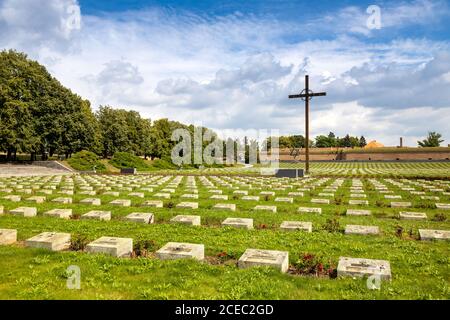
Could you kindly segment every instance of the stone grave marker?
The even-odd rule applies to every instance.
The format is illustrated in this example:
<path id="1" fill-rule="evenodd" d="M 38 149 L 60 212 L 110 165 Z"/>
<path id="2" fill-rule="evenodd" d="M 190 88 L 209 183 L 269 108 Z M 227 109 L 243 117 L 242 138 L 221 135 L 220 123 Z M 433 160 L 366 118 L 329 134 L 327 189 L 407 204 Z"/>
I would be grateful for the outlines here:
<path id="1" fill-rule="evenodd" d="M 217 194 L 213 194 L 210 198 L 210 199 L 223 200 L 228 200 L 228 196 L 226 195 Z"/>
<path id="2" fill-rule="evenodd" d="M 349 205 L 367 205 L 370 203 L 366 200 L 349 200 Z"/>
<path id="3" fill-rule="evenodd" d="M 254 207 L 254 210 L 257 211 L 270 211 L 274 213 L 278 212 L 277 211 L 277 207 L 275 206 L 258 205 Z"/>
<path id="4" fill-rule="evenodd" d="M 379 260 L 359 258 L 344 257 L 340 257 L 338 265 L 337 270 L 338 277 L 346 276 L 357 277 L 361 277 L 374 275 L 378 275 L 381 280 L 391 280 L 391 275 L 390 262 L 383 260 Z"/>
<path id="5" fill-rule="evenodd" d="M 25 245 L 32 248 L 42 248 L 47 249 L 53 251 L 59 251 L 69 249 L 71 241 L 71 235 L 68 233 L 48 232 L 44 232 L 40 234 L 26 240 Z"/>
<path id="6" fill-rule="evenodd" d="M 89 253 L 101 253 L 106 254 L 117 257 L 127 257 L 131 255 L 133 248 L 133 240 L 130 238 L 105 237 L 104 237 L 102 237 L 90 243 L 86 247 L 86 251 Z"/>
<path id="7" fill-rule="evenodd" d="M 9 211 L 10 213 L 10 214 L 23 216 L 26 217 L 33 217 L 37 215 L 37 208 L 33 207 L 19 207 L 15 209 Z"/>
<path id="8" fill-rule="evenodd" d="M 107 191 L 103 193 L 103 195 L 107 195 L 116 197 L 120 196 L 120 192 L 114 191 Z"/>
<path id="9" fill-rule="evenodd" d="M 179 223 L 196 226 L 200 226 L 201 222 L 201 217 L 196 215 L 178 215 L 169 220 L 175 223 Z"/>
<path id="10" fill-rule="evenodd" d="M 70 219 L 72 215 L 72 209 L 54 209 L 44 212 L 44 215 L 47 216 L 55 217 L 65 219 Z"/>
<path id="11" fill-rule="evenodd" d="M 319 204 L 330 204 L 330 200 L 328 199 L 324 199 L 314 198 L 309 202 Z"/>
<path id="12" fill-rule="evenodd" d="M 311 207 L 299 207 L 297 211 L 299 212 L 306 213 L 316 213 L 320 214 L 322 213 L 322 209 L 321 208 Z"/>
<path id="13" fill-rule="evenodd" d="M 116 206 L 128 207 L 131 206 L 131 200 L 127 199 L 118 199 L 111 201 L 109 204 Z"/>
<path id="14" fill-rule="evenodd" d="M 17 240 L 17 230 L 13 229 L 0 229 L 0 245 L 8 245 L 16 242 Z"/>
<path id="15" fill-rule="evenodd" d="M 347 209 L 346 211 L 346 215 L 364 216 L 367 216 L 371 215 L 371 211 L 369 210 L 361 210 L 351 209 Z"/>
<path id="16" fill-rule="evenodd" d="M 137 212 L 129 214 L 125 218 L 125 220 L 135 222 L 141 223 L 150 224 L 154 223 L 154 216 L 152 213 L 148 213 Z"/>
<path id="17" fill-rule="evenodd" d="M 183 243 L 173 242 L 169 242 L 161 248 L 157 252 L 156 250 L 156 255 L 159 259 L 163 260 L 184 259 L 189 259 L 204 260 L 204 245 L 202 244 Z"/>
<path id="18" fill-rule="evenodd" d="M 159 200 L 149 200 L 145 201 L 142 205 L 142 206 L 151 207 L 162 208 L 163 206 L 163 202 Z"/>
<path id="19" fill-rule="evenodd" d="M 101 199 L 97 198 L 85 198 L 80 201 L 80 203 L 84 204 L 88 204 L 97 206 L 101 205 Z"/>
<path id="20" fill-rule="evenodd" d="M 152 196 L 155 197 L 167 199 L 170 199 L 171 198 L 171 194 L 169 193 L 156 193 Z"/>
<path id="21" fill-rule="evenodd" d="M 14 202 L 20 202 L 21 200 L 21 196 L 17 195 L 7 195 L 9 196 L 4 196 L 3 199 L 8 200 Z"/>
<path id="22" fill-rule="evenodd" d="M 39 204 L 44 203 L 46 199 L 46 197 L 44 196 L 32 196 L 34 197 L 30 197 L 25 200 L 28 202 L 33 202 Z"/>
<path id="23" fill-rule="evenodd" d="M 288 252 L 286 251 L 265 250 L 255 249 L 247 249 L 242 256 L 238 259 L 238 268 L 247 268 L 257 266 L 268 266 L 273 267 L 283 272 L 287 272 L 289 265 Z"/>
<path id="24" fill-rule="evenodd" d="M 71 204 L 72 202 L 72 198 L 66 197 L 60 197 L 56 198 L 50 201 L 57 203 L 66 204 Z"/>
<path id="25" fill-rule="evenodd" d="M 106 221 L 110 221 L 111 219 L 111 212 L 109 211 L 100 211 L 92 210 L 94 211 L 90 211 L 87 213 L 82 215 L 81 218 L 82 219 L 93 219 Z"/>
<path id="26" fill-rule="evenodd" d="M 304 193 L 302 192 L 290 192 L 289 191 L 288 196 L 294 196 L 303 197 L 304 195 Z"/>
<path id="27" fill-rule="evenodd" d="M 450 203 L 437 203 L 435 204 L 437 209 L 450 210 Z"/>
<path id="28" fill-rule="evenodd" d="M 190 209 L 198 209 L 198 203 L 196 202 L 182 202 L 176 205 L 177 208 Z"/>
<path id="29" fill-rule="evenodd" d="M 263 196 L 275 196 L 275 192 L 269 191 L 261 191 L 259 194 Z"/>
<path id="30" fill-rule="evenodd" d="M 278 202 L 282 202 L 293 203 L 293 198 L 285 197 L 278 197 L 273 201 Z"/>
<path id="31" fill-rule="evenodd" d="M 395 208 L 410 207 L 412 206 L 411 202 L 392 202 L 390 203 L 391 207 Z"/>
<path id="32" fill-rule="evenodd" d="M 222 226 L 230 226 L 240 228 L 249 229 L 253 229 L 253 219 L 245 218 L 227 218 L 222 222 Z"/>
<path id="33" fill-rule="evenodd" d="M 426 220 L 427 218 L 427 217 L 426 213 L 418 212 L 406 212 L 404 211 L 399 213 L 399 218 L 402 220 Z"/>
<path id="34" fill-rule="evenodd" d="M 198 194 L 185 194 L 181 195 L 181 198 L 187 198 L 196 199 L 200 198 L 198 196 Z"/>
<path id="35" fill-rule="evenodd" d="M 131 192 L 133 193 L 129 193 L 128 196 L 136 197 L 140 198 L 144 198 L 145 194 L 141 192 Z"/>
<path id="36" fill-rule="evenodd" d="M 369 235 L 378 235 L 379 233 L 379 227 L 377 226 L 372 226 L 354 225 L 346 225 L 345 232 L 345 234 L 350 234 Z"/>
<path id="37" fill-rule="evenodd" d="M 280 226 L 281 229 L 287 231 L 295 231 L 299 230 L 301 231 L 312 232 L 312 222 L 294 221 L 283 221 Z"/>
<path id="38" fill-rule="evenodd" d="M 419 229 L 419 232 L 420 240 L 450 240 L 450 231 L 448 230 L 443 230 L 423 229 Z"/>
<path id="39" fill-rule="evenodd" d="M 243 196 L 241 199 L 241 200 L 254 201 L 259 201 L 260 199 L 260 197 L 258 196 L 251 196 L 245 195 L 247 196 Z"/>
<path id="40" fill-rule="evenodd" d="M 214 209 L 225 210 L 236 211 L 236 204 L 231 204 L 219 203 L 213 206 Z"/>

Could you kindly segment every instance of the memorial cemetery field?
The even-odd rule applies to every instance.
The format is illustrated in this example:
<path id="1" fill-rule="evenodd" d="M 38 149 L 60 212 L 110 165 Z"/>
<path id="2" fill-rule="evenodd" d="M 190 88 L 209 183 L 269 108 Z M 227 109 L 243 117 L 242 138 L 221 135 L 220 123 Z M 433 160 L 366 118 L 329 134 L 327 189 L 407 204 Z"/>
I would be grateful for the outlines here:
<path id="1" fill-rule="evenodd" d="M 81 175 L 18 177 L 0 177 L 0 299 L 450 299 L 450 260 L 449 249 L 450 181 L 380 177 L 318 177 L 295 179 L 254 176 L 225 176 L 206 175 L 203 170 L 199 176 L 150 174 L 130 175 Z M 348 276 L 349 270 L 337 268 L 342 257 L 384 260 L 390 264 L 390 280 L 382 280 L 378 289 L 369 290 L 367 277 Z M 276 257 L 269 252 L 257 252 L 258 259 L 269 261 L 273 266 L 250 266 L 250 261 L 242 258 L 247 249 L 276 250 L 287 254 L 288 269 L 278 266 L 280 254 Z M 79 290 L 67 288 L 68 266 L 78 266 L 81 272 Z M 45 245 L 34 237 L 45 232 L 55 232 L 65 240 L 56 248 L 56 234 L 50 234 Z M 182 253 L 195 254 L 194 259 L 167 259 L 167 253 L 177 257 Z M 119 247 L 118 238 L 132 239 L 133 245 Z M 17 239 L 6 238 L 7 230 L 17 230 Z M 165 246 L 170 242 L 203 245 L 190 247 L 175 245 Z M 367 260 L 351 267 L 364 269 Z M 146 215 L 129 215 L 133 213 L 151 213 Z M 84 215 L 91 211 L 89 220 Z"/>
<path id="2" fill-rule="evenodd" d="M 419 161 L 409 162 L 405 161 L 397 162 L 340 162 L 322 161 L 324 162 L 310 162 L 310 172 L 314 175 L 350 177 L 386 177 L 399 178 L 403 177 L 416 178 L 450 178 L 450 162 L 446 161 L 438 162 L 431 162 Z M 251 167 L 238 166 L 222 168 L 206 168 L 200 171 L 210 174 L 248 174 L 259 175 L 261 168 L 268 167 L 262 164 L 258 164 Z M 295 168 L 304 169 L 304 162 L 291 163 L 287 162 L 279 162 L 279 168 Z M 199 170 L 183 170 L 182 172 L 194 174 L 199 174 Z M 160 170 L 161 173 L 170 173 L 170 170 Z"/>

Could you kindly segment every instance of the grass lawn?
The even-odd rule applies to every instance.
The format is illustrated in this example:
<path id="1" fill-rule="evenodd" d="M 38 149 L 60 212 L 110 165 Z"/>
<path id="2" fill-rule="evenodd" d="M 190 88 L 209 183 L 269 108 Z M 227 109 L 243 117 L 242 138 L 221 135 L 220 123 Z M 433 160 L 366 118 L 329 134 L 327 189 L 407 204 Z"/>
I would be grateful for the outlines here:
<path id="1" fill-rule="evenodd" d="M 22 202 L 12 202 L 2 198 L 10 193 L 0 192 L 0 205 L 4 206 L 6 214 L 0 216 L 0 229 L 18 229 L 18 243 L 0 247 L 0 299 L 450 299 L 450 254 L 448 241 L 418 241 L 418 228 L 450 230 L 449 211 L 435 209 L 434 201 L 421 199 L 391 182 L 409 184 L 408 180 L 377 179 L 405 201 L 411 201 L 414 207 L 406 209 L 390 208 L 388 200 L 366 179 L 361 180 L 370 206 L 349 206 L 351 179 L 344 179 L 329 205 L 311 203 L 335 178 L 327 180 L 311 179 L 304 186 L 318 183 L 316 188 L 294 197 L 294 203 L 275 202 L 274 197 L 262 198 L 259 202 L 242 200 L 240 196 L 233 196 L 234 189 L 219 185 L 210 176 L 209 178 L 230 200 L 212 200 L 209 191 L 196 177 L 199 200 L 181 198 L 182 194 L 189 193 L 185 176 L 170 200 L 164 199 L 165 208 L 147 208 L 140 205 L 167 186 L 170 180 L 149 192 L 145 191 L 145 198 L 128 196 L 129 191 L 120 191 L 120 196 L 103 195 L 104 190 L 98 187 L 96 196 L 79 195 L 80 185 L 75 177 L 73 204 L 59 204 L 51 202 L 53 198 L 65 196 L 57 193 L 61 187 L 71 185 L 65 177 L 42 205 L 23 201 L 31 195 L 21 194 Z M 267 249 L 288 251 L 290 264 L 294 266 L 307 254 L 312 254 L 328 269 L 336 268 L 340 256 L 389 260 L 393 279 L 389 282 L 383 282 L 380 290 L 367 290 L 365 279 L 335 278 L 324 275 L 281 273 L 275 269 L 259 267 L 244 270 L 237 268 L 236 262 L 247 248 Z M 146 257 L 130 258 L 118 258 L 75 251 L 53 252 L 42 249 L 25 248 L 23 240 L 45 231 L 67 232 L 86 236 L 89 241 L 105 236 L 130 237 L 136 242 L 141 239 L 151 240 L 150 254 Z M 205 262 L 185 260 L 161 261 L 154 257 L 154 252 L 169 241 L 205 244 Z M 76 217 L 91 210 L 108 210 L 112 212 L 112 221 L 81 220 L 77 219 L 65 220 L 43 216 L 43 212 L 54 208 L 72 208 Z M 381 234 L 370 236 L 343 234 L 342 229 L 348 224 L 370 225 L 379 226 Z M 313 223 L 313 232 L 288 232 L 278 229 L 281 222 L 286 220 L 309 221 Z M 77 264 L 81 270 L 81 290 L 66 289 L 66 267 Z M 228 217 L 253 218 L 255 230 L 247 230 L 220 226 L 221 222 Z M 130 212 L 153 212 L 156 223 L 147 225 L 123 221 Z M 169 219 L 179 214 L 201 215 L 202 225 L 196 227 L 170 223 Z M 20 206 L 33 206 L 38 208 L 38 216 L 29 218 L 14 216 L 6 212 Z M 398 211 L 416 211 L 428 213 L 427 221 L 398 220 Z M 109 176 L 123 181 L 144 186 L 153 182 L 142 182 L 150 176 Z M 169 203 L 177 204 L 182 201 L 194 201 L 199 203 L 199 210 L 170 208 Z M 0 184 L 37 182 L 40 178 L 0 178 Z M 236 203 L 237 212 L 219 211 L 212 208 L 214 203 Z M 346 208 L 372 210 L 372 216 L 345 216 Z M 78 202 L 88 196 L 102 199 L 102 206 L 90 206 Z M 254 211 L 254 205 L 277 205 L 277 213 Z M 298 213 L 297 207 L 322 207 L 322 214 Z M 132 207 L 119 207 L 108 204 L 115 199 L 132 199 Z M 325 230 L 328 219 L 337 219 L 339 226 L 332 232 Z M 282 197 L 302 186 L 294 185 L 292 189 L 276 190 L 276 197 Z M 450 185 L 437 181 L 427 182 L 448 192 Z M 441 203 L 450 203 L 450 196 L 439 193 Z M 240 187 L 257 196 L 261 190 Z M 445 222 L 432 219 L 439 213 L 445 217 Z M 403 227 L 402 238 L 396 235 L 397 226 Z M 416 186 L 416 190 L 425 190 L 429 194 L 429 189 Z M 106 176 L 82 176 L 94 179 Z M 262 184 L 262 190 L 274 190 Z M 235 185 L 244 178 L 236 177 Z M 157 180 L 163 176 L 151 176 Z M 118 191 L 121 187 L 112 187 Z"/>

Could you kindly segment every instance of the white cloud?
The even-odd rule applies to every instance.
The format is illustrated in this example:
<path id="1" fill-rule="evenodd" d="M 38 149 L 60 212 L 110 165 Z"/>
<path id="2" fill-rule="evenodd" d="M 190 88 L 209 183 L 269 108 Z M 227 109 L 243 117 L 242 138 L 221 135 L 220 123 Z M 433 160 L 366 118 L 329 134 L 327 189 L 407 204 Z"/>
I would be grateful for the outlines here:
<path id="1" fill-rule="evenodd" d="M 332 130 L 339 135 L 350 133 L 381 141 L 387 144 L 396 144 L 400 135 L 412 141 L 432 129 L 443 133 L 445 139 L 450 140 L 449 124 L 450 94 L 447 89 L 450 70 L 449 43 L 420 39 L 407 39 L 399 37 L 392 41 L 366 41 L 361 35 L 376 37 L 376 31 L 368 31 L 366 24 L 367 14 L 364 7 L 350 7 L 315 20 L 296 23 L 279 21 L 269 18 L 235 14 L 223 17 L 200 16 L 187 12 L 155 9 L 98 16 L 82 16 L 81 29 L 67 27 L 68 17 L 76 13 L 77 0 L 0 0 L 0 47 L 23 50 L 46 65 L 61 82 L 92 102 L 94 108 L 105 104 L 137 110 L 153 119 L 164 117 L 219 129 L 230 128 L 278 128 L 284 133 L 303 133 L 304 123 L 302 102 L 287 99 L 287 94 L 301 91 L 305 71 L 311 74 L 311 86 L 314 91 L 326 90 L 329 95 L 312 100 L 312 134 L 325 134 Z M 420 25 L 435 22 L 448 12 L 445 2 L 417 1 L 412 3 L 381 6 L 384 28 L 391 30 L 408 25 Z M 313 35 L 307 39 L 300 36 L 308 33 Z M 284 41 L 293 37 L 298 41 Z"/>

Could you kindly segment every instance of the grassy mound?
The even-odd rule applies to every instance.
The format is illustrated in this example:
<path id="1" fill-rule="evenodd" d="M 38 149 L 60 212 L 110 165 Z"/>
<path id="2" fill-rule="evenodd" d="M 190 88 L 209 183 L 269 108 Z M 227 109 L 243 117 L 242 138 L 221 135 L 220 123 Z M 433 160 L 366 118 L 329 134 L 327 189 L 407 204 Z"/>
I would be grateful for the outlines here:
<path id="1" fill-rule="evenodd" d="M 117 168 L 135 168 L 138 170 L 145 171 L 150 169 L 150 166 L 141 158 L 132 154 L 125 152 L 116 152 L 113 157 L 109 162 L 112 165 Z"/>
<path id="2" fill-rule="evenodd" d="M 88 151 L 83 150 L 79 152 L 72 155 L 72 157 L 67 160 L 68 163 L 73 169 L 81 171 L 91 171 L 95 167 L 96 171 L 101 172 L 107 171 L 105 165 L 101 162 L 99 158 L 95 153 Z"/>

